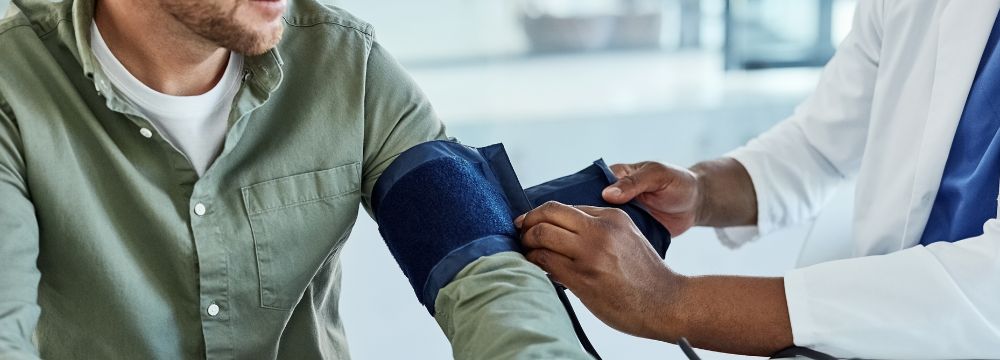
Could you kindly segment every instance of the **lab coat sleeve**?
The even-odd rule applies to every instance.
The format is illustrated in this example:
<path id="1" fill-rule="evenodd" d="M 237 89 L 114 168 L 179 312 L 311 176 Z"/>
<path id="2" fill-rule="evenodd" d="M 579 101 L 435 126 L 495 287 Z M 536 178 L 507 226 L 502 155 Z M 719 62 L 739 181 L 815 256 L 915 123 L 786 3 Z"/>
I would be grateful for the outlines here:
<path id="1" fill-rule="evenodd" d="M 837 185 L 858 172 L 866 141 L 872 100 L 877 76 L 882 33 L 882 0 L 860 0 L 856 11 L 852 30 L 823 71 L 817 87 L 813 94 L 798 107 L 792 116 L 743 146 L 725 155 L 739 161 L 750 174 L 757 195 L 758 211 L 758 222 L 755 227 L 739 227 L 718 230 L 719 240 L 731 247 L 736 247 L 761 235 L 815 217 L 834 192 Z"/>
<path id="2" fill-rule="evenodd" d="M 5 113 L 6 105 L 0 97 L 0 359 L 37 359 L 37 352 L 31 338 L 40 316 L 40 308 L 37 302 L 37 296 L 40 274 L 36 264 L 39 251 L 39 233 L 33 205 L 29 198 L 24 175 L 24 164 L 18 132 L 12 116 Z"/>
<path id="3" fill-rule="evenodd" d="M 483 257 L 463 268 L 450 283 L 439 291 L 435 307 L 435 318 L 450 341 L 455 359 L 585 359 L 589 357 L 580 346 L 567 313 L 560 303 L 555 291 L 542 270 L 529 262 L 519 253 L 505 252 Z M 366 80 L 363 186 L 363 206 L 371 214 L 371 197 L 375 183 L 398 154 L 420 143 L 446 138 L 444 127 L 438 119 L 425 95 L 401 67 L 378 43 L 374 42 L 369 56 Z"/>
<path id="4" fill-rule="evenodd" d="M 984 225 L 984 235 L 952 243 L 936 243 L 927 247 L 918 246 L 887 255 L 863 257 L 830 262 L 790 271 L 785 278 L 785 288 L 795 344 L 814 348 L 842 358 L 915 359 L 1000 359 L 1000 281 L 1000 222 L 993 218 Z"/>

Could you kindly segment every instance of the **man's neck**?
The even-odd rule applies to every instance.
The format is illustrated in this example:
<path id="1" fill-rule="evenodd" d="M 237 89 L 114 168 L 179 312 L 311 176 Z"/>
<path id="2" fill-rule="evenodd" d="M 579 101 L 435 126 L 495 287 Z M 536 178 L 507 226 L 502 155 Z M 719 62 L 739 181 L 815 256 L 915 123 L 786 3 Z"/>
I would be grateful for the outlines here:
<path id="1" fill-rule="evenodd" d="M 199 95 L 209 91 L 219 80 L 227 67 L 230 51 L 209 42 L 186 28 L 156 5 L 142 4 L 127 0 L 97 1 L 95 12 L 95 21 L 105 42 L 114 55 L 133 76 L 152 89 L 165 94 L 179 96 Z"/>

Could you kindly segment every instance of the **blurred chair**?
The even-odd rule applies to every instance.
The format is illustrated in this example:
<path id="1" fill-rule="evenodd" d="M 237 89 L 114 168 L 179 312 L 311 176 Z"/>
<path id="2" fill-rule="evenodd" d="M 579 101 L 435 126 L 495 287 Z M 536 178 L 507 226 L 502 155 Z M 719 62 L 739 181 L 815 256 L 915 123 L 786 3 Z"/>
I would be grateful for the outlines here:
<path id="1" fill-rule="evenodd" d="M 524 31 L 529 41 L 531 52 L 541 53 L 573 52 L 615 49 L 659 48 L 661 41 L 661 30 L 663 25 L 662 4 L 661 0 L 580 0 L 576 1 L 554 0 L 524 0 L 520 16 Z"/>

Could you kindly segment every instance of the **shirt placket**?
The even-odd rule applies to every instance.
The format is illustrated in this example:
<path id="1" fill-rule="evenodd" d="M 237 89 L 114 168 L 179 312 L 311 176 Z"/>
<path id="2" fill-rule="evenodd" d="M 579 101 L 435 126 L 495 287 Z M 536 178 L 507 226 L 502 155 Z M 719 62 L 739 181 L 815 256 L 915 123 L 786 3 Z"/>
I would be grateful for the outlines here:
<path id="1" fill-rule="evenodd" d="M 174 198 L 181 203 L 186 202 L 191 240 L 194 244 L 198 263 L 199 289 L 199 307 L 206 354 L 207 359 L 228 359 L 234 357 L 234 345 L 230 291 L 230 264 L 224 233 L 219 226 L 227 217 L 236 216 L 222 211 L 223 203 L 218 186 L 208 177 L 199 178 L 195 169 L 186 156 L 172 144 L 146 119 L 140 116 L 126 115 L 138 129 L 138 134 L 156 143 L 167 157 L 177 181 L 178 191 Z"/>
<path id="2" fill-rule="evenodd" d="M 221 187 L 214 179 L 213 168 L 224 160 L 241 137 L 246 125 L 246 120 L 252 112 L 264 104 L 273 90 L 281 83 L 281 57 L 273 50 L 266 54 L 248 59 L 244 64 L 244 76 L 230 115 L 230 126 L 222 152 L 201 179 L 187 156 L 166 138 L 150 121 L 140 114 L 111 87 L 104 74 L 98 71 L 92 74 L 96 90 L 106 99 L 109 109 L 124 114 L 134 126 L 137 135 L 156 143 L 167 157 L 176 177 L 179 190 L 174 198 L 180 202 L 186 202 L 190 232 L 195 248 L 199 272 L 199 304 L 206 359 L 229 359 L 235 356 L 235 344 L 232 311 L 234 304 L 230 296 L 230 274 L 231 266 L 225 237 L 226 231 L 219 226 L 232 217 L 243 215 L 225 211 Z"/>
<path id="3" fill-rule="evenodd" d="M 227 215 L 220 209 L 223 204 L 218 187 L 208 176 L 200 178 L 189 159 L 178 147 L 171 143 L 153 123 L 140 114 L 114 90 L 100 72 L 94 75 L 95 86 L 99 94 L 105 98 L 110 109 L 123 114 L 135 128 L 135 134 L 155 144 L 167 159 L 175 177 L 177 188 L 171 191 L 173 200 L 186 204 L 191 240 L 194 244 L 198 266 L 199 300 L 198 304 L 205 347 L 205 356 L 209 359 L 228 359 L 234 357 L 234 345 L 230 291 L 230 262 L 224 236 L 219 224 L 224 223 Z"/>
<path id="4" fill-rule="evenodd" d="M 217 225 L 227 216 L 217 192 L 209 182 L 201 181 L 195 183 L 189 202 L 190 226 L 197 253 L 199 268 L 199 292 L 200 313 L 207 359 L 228 359 L 234 357 L 234 344 L 232 320 L 232 302 L 230 296 L 230 266 L 224 233 Z"/>

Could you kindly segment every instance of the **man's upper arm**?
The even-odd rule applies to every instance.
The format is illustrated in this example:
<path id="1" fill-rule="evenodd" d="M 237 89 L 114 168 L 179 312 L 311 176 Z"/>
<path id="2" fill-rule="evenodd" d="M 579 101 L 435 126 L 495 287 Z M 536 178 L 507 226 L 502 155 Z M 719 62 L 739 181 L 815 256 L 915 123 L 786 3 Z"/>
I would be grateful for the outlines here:
<path id="1" fill-rule="evenodd" d="M 39 249 L 39 232 L 34 210 L 28 194 L 25 177 L 25 168 L 20 137 L 9 108 L 0 97 L 0 359 L 28 359 L 36 357 L 36 351 L 31 339 L 40 314 L 40 308 L 37 304 L 37 291 L 40 275 L 36 265 Z"/>
<path id="2" fill-rule="evenodd" d="M 370 210 L 371 193 L 378 178 L 395 158 L 404 151 L 420 143 L 446 138 L 445 129 L 426 97 L 412 79 L 402 68 L 377 42 L 373 42 L 367 64 L 365 97 L 364 158 L 362 179 L 365 207 Z"/>
<path id="3" fill-rule="evenodd" d="M 452 344 L 455 357 L 460 359 L 553 358 L 589 358 L 580 347 L 568 317 L 543 271 L 516 252 L 504 252 L 481 258 L 466 266 L 438 295 L 435 317 Z M 367 67 L 365 97 L 365 126 L 363 180 L 364 205 L 371 215 L 371 198 L 374 186 L 379 177 L 400 153 L 420 143 L 446 138 L 445 131 L 425 96 L 397 62 L 377 42 L 372 44 Z"/>
<path id="4" fill-rule="evenodd" d="M 737 245 L 753 238 L 757 233 L 765 234 L 775 229 L 791 225 L 816 215 L 834 192 L 836 186 L 859 170 L 865 147 L 880 58 L 882 35 L 882 0 L 861 0 L 858 5 L 852 30 L 824 69 L 815 92 L 795 110 L 794 115 L 727 156 L 734 158 L 744 165 L 753 180 L 758 199 L 758 232 L 724 232 L 722 238 L 732 245 Z"/>

